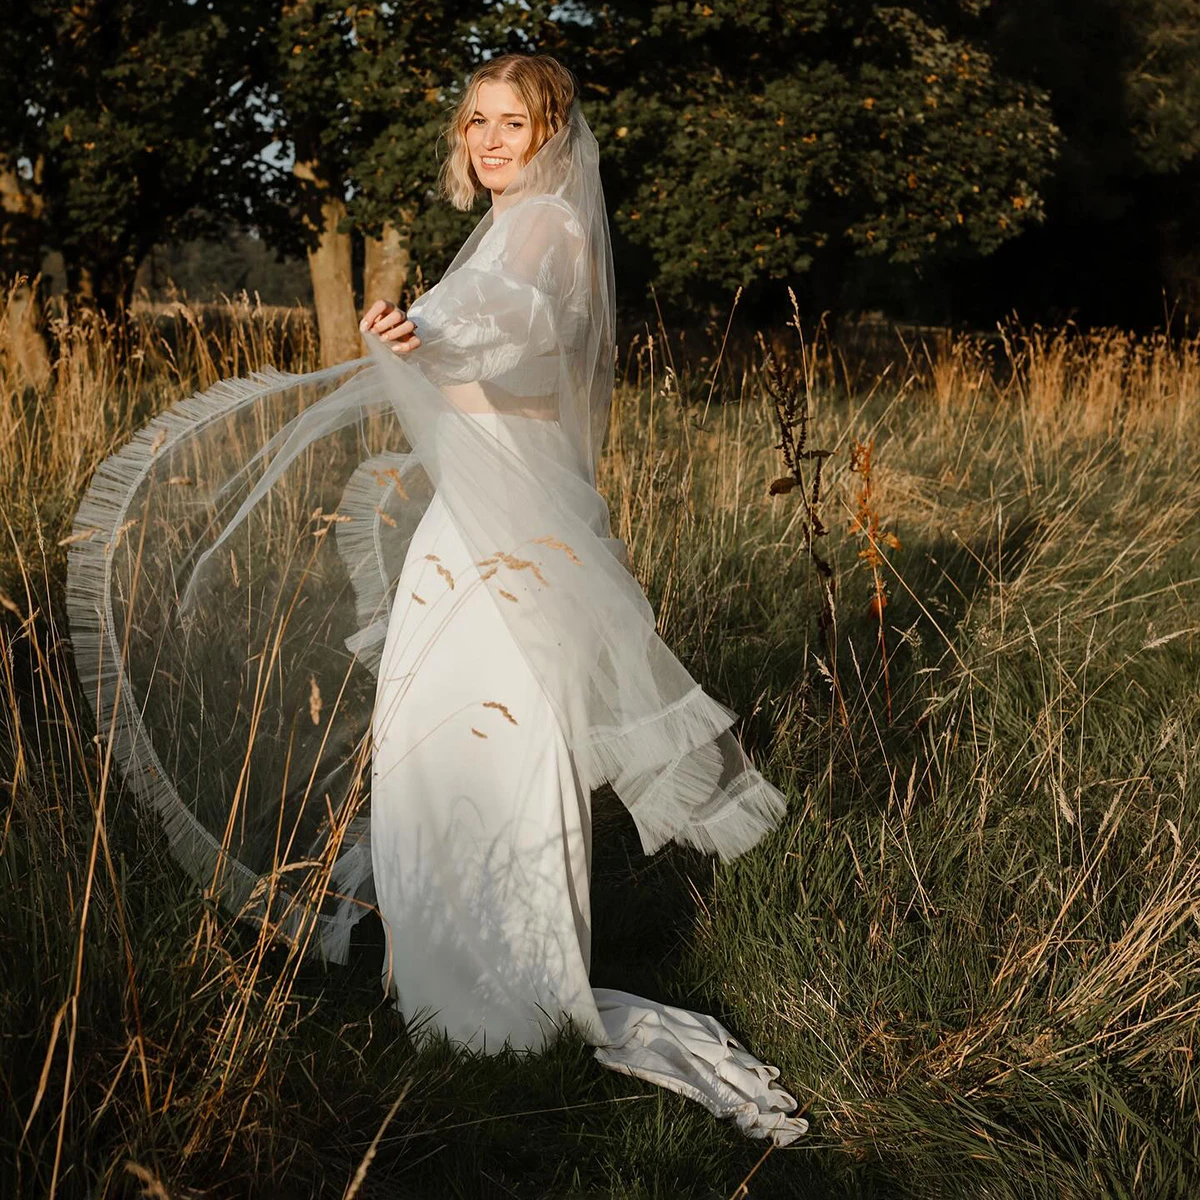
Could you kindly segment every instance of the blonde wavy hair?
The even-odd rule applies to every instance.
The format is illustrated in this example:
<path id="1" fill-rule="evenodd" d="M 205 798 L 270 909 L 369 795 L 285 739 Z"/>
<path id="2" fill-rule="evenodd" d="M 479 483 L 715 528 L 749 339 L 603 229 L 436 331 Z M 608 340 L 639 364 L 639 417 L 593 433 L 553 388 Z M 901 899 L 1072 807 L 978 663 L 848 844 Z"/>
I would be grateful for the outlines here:
<path id="1" fill-rule="evenodd" d="M 441 165 L 439 181 L 442 194 L 459 210 L 469 210 L 484 187 L 474 170 L 465 137 L 468 122 L 476 110 L 478 87 L 485 82 L 506 82 L 523 102 L 530 116 L 531 132 L 530 148 L 524 161 L 528 161 L 544 143 L 567 123 L 571 106 L 578 94 L 577 82 L 573 74 L 553 57 L 545 54 L 506 54 L 490 60 L 473 73 L 461 98 L 443 131 L 448 147 L 447 156 Z"/>

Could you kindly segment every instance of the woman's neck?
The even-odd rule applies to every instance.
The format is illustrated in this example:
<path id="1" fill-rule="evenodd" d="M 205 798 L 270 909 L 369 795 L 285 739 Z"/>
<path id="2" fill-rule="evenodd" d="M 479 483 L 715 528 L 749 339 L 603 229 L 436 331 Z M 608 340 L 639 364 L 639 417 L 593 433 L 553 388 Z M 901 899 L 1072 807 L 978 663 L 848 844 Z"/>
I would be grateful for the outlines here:
<path id="1" fill-rule="evenodd" d="M 510 196 L 507 192 L 491 192 L 493 214 L 497 216 L 505 210 L 511 203 L 515 202 L 515 195 Z"/>

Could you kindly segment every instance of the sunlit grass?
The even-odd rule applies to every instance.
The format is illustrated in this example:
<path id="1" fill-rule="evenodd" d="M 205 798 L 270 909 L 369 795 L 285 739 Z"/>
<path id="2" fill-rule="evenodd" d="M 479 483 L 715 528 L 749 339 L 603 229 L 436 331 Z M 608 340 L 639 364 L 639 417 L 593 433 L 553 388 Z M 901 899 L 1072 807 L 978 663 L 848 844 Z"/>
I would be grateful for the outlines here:
<path id="1" fill-rule="evenodd" d="M 832 568 L 831 594 L 812 564 L 801 490 L 769 494 L 782 473 L 777 414 L 754 353 L 685 366 L 659 337 L 634 344 L 616 400 L 601 487 L 670 643 L 711 692 L 740 711 L 745 742 L 792 803 L 785 825 L 753 853 L 728 866 L 682 851 L 644 860 L 613 797 L 597 795 L 593 980 L 717 1013 L 803 1097 L 814 1131 L 795 1150 L 773 1152 L 747 1184 L 750 1196 L 1190 1196 L 1200 1181 L 1196 1052 L 1200 964 L 1200 349 L 1195 342 L 1011 329 L 998 338 L 896 337 L 887 356 L 785 327 L 770 338 L 787 382 L 809 407 L 809 446 L 826 449 L 815 547 Z M 4 1196 L 344 1196 L 357 1176 L 360 1196 L 731 1196 L 763 1152 L 686 1101 L 600 1070 L 578 1038 L 565 1037 L 544 1057 L 469 1058 L 437 1043 L 415 1053 L 382 997 L 368 939 L 351 967 L 323 970 L 220 913 L 170 862 L 153 822 L 138 816 L 98 742 L 72 674 L 61 598 L 71 515 L 96 463 L 175 397 L 266 364 L 300 371 L 316 364 L 304 315 L 237 302 L 209 312 L 138 313 L 120 332 L 65 313 L 54 318 L 55 374 L 39 391 L 0 353 L 0 473 L 5 521 L 0 563 L 0 777 L 5 797 L 0 904 Z M 869 489 L 853 466 L 853 445 L 871 446 Z"/>

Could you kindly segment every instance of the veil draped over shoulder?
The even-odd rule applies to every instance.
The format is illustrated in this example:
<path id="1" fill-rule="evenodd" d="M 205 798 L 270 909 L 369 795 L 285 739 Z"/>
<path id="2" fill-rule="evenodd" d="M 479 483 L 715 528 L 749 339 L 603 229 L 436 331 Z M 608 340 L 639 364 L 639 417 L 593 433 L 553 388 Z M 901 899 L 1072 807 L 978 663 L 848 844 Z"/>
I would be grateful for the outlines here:
<path id="1" fill-rule="evenodd" d="M 373 901 L 367 793 L 375 681 L 392 606 L 425 603 L 421 595 L 397 595 L 397 583 L 413 531 L 437 489 L 476 560 L 466 579 L 441 570 L 439 585 L 460 592 L 488 588 L 561 721 L 582 785 L 610 784 L 631 813 L 648 854 L 671 839 L 729 859 L 752 847 L 783 815 L 785 799 L 750 763 L 733 732 L 734 712 L 706 694 L 665 645 L 595 485 L 615 375 L 613 266 L 596 142 L 576 103 L 567 122 L 523 167 L 499 212 L 483 216 L 442 277 L 409 310 L 423 344 L 402 358 L 371 334 L 365 357 L 309 374 L 260 373 L 221 383 L 164 411 L 98 468 L 75 519 L 68 574 L 68 613 L 77 666 L 100 728 L 132 789 L 161 815 L 174 855 L 240 915 L 277 920 L 283 933 L 316 932 L 310 944 L 327 958 L 344 962 L 351 927 Z M 497 413 L 512 436 L 503 442 L 472 416 Z"/>

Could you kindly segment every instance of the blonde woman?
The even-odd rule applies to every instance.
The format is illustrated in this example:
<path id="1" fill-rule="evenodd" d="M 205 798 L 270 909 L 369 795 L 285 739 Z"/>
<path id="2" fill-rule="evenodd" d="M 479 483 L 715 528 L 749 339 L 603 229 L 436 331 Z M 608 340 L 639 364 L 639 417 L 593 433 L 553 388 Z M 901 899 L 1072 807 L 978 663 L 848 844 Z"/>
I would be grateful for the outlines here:
<path id="1" fill-rule="evenodd" d="M 608 782 L 632 814 L 646 853 L 674 840 L 729 859 L 750 849 L 783 817 L 785 799 L 752 766 L 731 730 L 736 714 L 706 694 L 664 644 L 595 484 L 614 382 L 613 268 L 596 142 L 579 108 L 573 76 L 551 57 L 497 57 L 472 76 L 448 126 L 443 190 L 459 209 L 486 195 L 491 204 L 441 280 L 406 311 L 377 299 L 362 317 L 368 357 L 307 376 L 266 375 L 226 384 L 173 410 L 88 497 L 76 526 L 117 532 L 136 504 L 174 537 L 140 542 L 139 577 L 172 579 L 152 618 L 173 634 L 156 639 L 153 661 L 172 663 L 169 687 L 203 679 L 217 653 L 212 629 L 229 621 L 270 648 L 254 658 L 267 679 L 248 699 L 233 686 L 206 688 L 207 706 L 265 710 L 250 727 L 262 772 L 188 791 L 181 770 L 140 771 L 157 745 L 144 721 L 121 723 L 117 749 L 164 818 L 176 852 L 195 872 L 222 878 L 235 908 L 344 961 L 352 924 L 373 904 L 387 932 L 383 982 L 412 1027 L 439 1028 L 470 1047 L 542 1049 L 568 1018 L 596 1048 L 598 1061 L 688 1095 L 753 1135 L 788 1144 L 808 1127 L 772 1068 L 752 1057 L 714 1018 L 589 984 L 591 790 Z M 72 565 L 77 646 L 131 634 L 148 622 L 110 620 L 115 568 L 82 545 Z M 203 519 L 151 512 L 184 461 L 210 463 Z M 319 904 L 287 874 L 295 861 L 325 863 Z M 370 811 L 353 778 L 369 750 Z M 108 706 L 120 706 L 113 677 L 93 680 Z M 373 682 L 368 728 L 354 704 Z M 390 427 L 389 448 L 371 450 L 381 425 Z M 305 541 L 293 532 L 304 519 L 317 523 Z"/>

